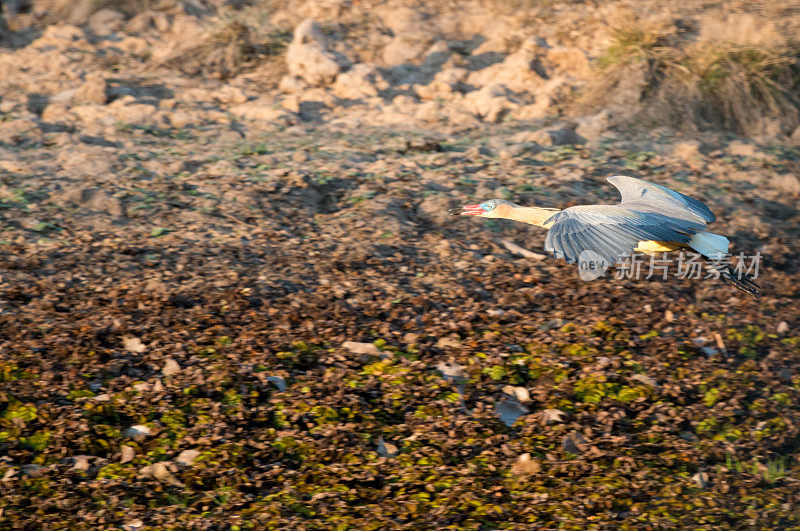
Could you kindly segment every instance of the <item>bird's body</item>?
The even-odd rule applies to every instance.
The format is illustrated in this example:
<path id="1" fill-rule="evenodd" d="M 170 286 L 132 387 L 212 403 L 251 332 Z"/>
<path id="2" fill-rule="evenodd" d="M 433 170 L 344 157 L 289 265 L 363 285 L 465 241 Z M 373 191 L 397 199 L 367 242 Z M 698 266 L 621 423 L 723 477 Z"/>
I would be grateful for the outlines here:
<path id="1" fill-rule="evenodd" d="M 622 197 L 619 205 L 584 205 L 570 207 L 562 210 L 536 207 L 524 207 L 502 200 L 495 199 L 476 205 L 467 205 L 458 213 L 462 215 L 511 219 L 548 229 L 544 248 L 558 258 L 563 258 L 569 263 L 577 262 L 584 252 L 591 251 L 593 256 L 599 256 L 606 265 L 611 265 L 635 252 L 653 254 L 683 249 L 691 249 L 711 260 L 719 260 L 728 253 L 729 240 L 723 236 L 704 231 L 706 225 L 716 220 L 715 216 L 705 204 L 697 200 L 656 184 L 625 176 L 612 176 L 607 180 L 620 190 Z M 759 296 L 758 286 L 749 279 L 736 278 L 728 265 L 723 269 L 715 265 L 723 278 L 741 290 Z"/>

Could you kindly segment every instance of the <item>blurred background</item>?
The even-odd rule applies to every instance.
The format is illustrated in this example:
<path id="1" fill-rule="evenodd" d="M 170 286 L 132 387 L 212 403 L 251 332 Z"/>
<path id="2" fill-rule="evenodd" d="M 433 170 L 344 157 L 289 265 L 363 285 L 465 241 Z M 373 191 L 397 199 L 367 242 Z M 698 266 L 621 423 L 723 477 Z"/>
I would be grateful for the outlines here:
<path id="1" fill-rule="evenodd" d="M 148 528 L 414 529 L 451 526 L 455 529 L 792 526 L 800 523 L 797 492 L 800 380 L 798 199 L 800 179 L 800 5 L 787 1 L 656 2 L 503 0 L 403 2 L 397 1 L 3 0 L 0 21 L 0 517 L 6 528 Z M 506 221 L 449 217 L 447 209 L 496 197 L 543 208 L 619 201 L 606 177 L 617 173 L 653 181 L 706 202 L 718 219 L 708 230 L 729 237 L 733 254 L 761 255 L 759 300 L 711 279 L 612 278 L 581 282 L 576 268 L 544 256 L 544 231 Z"/>

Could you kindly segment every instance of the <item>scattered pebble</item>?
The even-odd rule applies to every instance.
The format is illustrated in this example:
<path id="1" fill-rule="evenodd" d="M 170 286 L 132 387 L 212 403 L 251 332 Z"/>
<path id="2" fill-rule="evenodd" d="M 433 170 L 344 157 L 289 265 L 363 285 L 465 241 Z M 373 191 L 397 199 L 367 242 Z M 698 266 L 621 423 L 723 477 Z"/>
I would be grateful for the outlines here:
<path id="1" fill-rule="evenodd" d="M 39 477 L 43 476 L 48 472 L 49 468 L 36 464 L 26 464 L 21 467 L 22 472 L 26 475 L 32 477 Z"/>
<path id="2" fill-rule="evenodd" d="M 123 433 L 124 436 L 130 438 L 137 440 L 142 440 L 153 435 L 152 431 L 149 427 L 142 425 L 134 425 L 125 430 Z"/>
<path id="3" fill-rule="evenodd" d="M 191 466 L 196 458 L 200 455 L 200 451 L 192 449 L 184 450 L 176 457 L 174 461 L 182 464 L 187 466 Z"/>
<path id="4" fill-rule="evenodd" d="M 527 414 L 529 411 L 525 406 L 514 400 L 505 400 L 496 404 L 495 408 L 498 416 L 505 425 L 510 427 L 514 425 L 518 418 Z"/>
<path id="5" fill-rule="evenodd" d="M 698 472 L 691 477 L 692 481 L 694 481 L 697 486 L 704 489 L 709 485 L 709 480 L 707 472 Z"/>
<path id="6" fill-rule="evenodd" d="M 345 341 L 342 345 L 342 347 L 356 354 L 369 355 L 380 356 L 381 352 L 379 348 L 371 343 L 358 342 L 350 341 Z"/>
<path id="7" fill-rule="evenodd" d="M 146 346 L 142 343 L 140 339 L 136 337 L 127 337 L 123 339 L 123 343 L 126 350 L 136 353 L 140 354 L 146 351 Z"/>
<path id="8" fill-rule="evenodd" d="M 136 531 L 144 526 L 144 522 L 140 519 L 135 519 L 128 521 L 121 526 L 124 531 Z"/>
<path id="9" fill-rule="evenodd" d="M 589 445 L 588 441 L 578 432 L 573 432 L 563 438 L 562 445 L 563 449 L 568 452 L 576 455 L 581 454 L 587 450 Z"/>
<path id="10" fill-rule="evenodd" d="M 134 459 L 135 455 L 135 451 L 132 447 L 125 445 L 120 447 L 121 456 L 119 462 L 124 463 L 129 462 Z"/>
<path id="11" fill-rule="evenodd" d="M 162 369 L 162 374 L 165 376 L 172 376 L 181 372 L 181 368 L 179 364 L 172 358 L 167 358 L 164 366 Z"/>
<path id="12" fill-rule="evenodd" d="M 393 457 L 398 454 L 398 449 L 396 445 L 384 441 L 383 437 L 380 437 L 378 443 L 377 448 L 377 452 L 380 456 L 389 458 Z"/>
<path id="13" fill-rule="evenodd" d="M 638 373 L 632 376 L 631 375 L 631 379 L 637 381 L 655 389 L 658 389 L 658 384 L 654 379 L 647 375 Z"/>
<path id="14" fill-rule="evenodd" d="M 436 347 L 441 349 L 454 348 L 459 348 L 462 346 L 462 342 L 456 337 L 450 336 L 440 337 L 436 344 Z"/>
<path id="15" fill-rule="evenodd" d="M 506 394 L 514 398 L 518 401 L 522 403 L 526 403 L 530 401 L 530 396 L 529 392 L 526 388 L 507 385 L 502 388 L 502 391 Z"/>
<path id="16" fill-rule="evenodd" d="M 150 465 L 148 465 L 139 470 L 139 474 L 144 477 L 151 477 L 160 481 L 174 486 L 181 487 L 185 486 L 170 470 L 167 465 L 167 462 L 157 462 Z"/>
<path id="17" fill-rule="evenodd" d="M 275 385 L 276 388 L 280 391 L 285 391 L 287 388 L 286 382 L 284 378 L 280 376 L 268 376 L 267 379 L 270 382 Z"/>
<path id="18" fill-rule="evenodd" d="M 441 372 L 444 379 L 454 382 L 459 382 L 465 380 L 467 376 L 464 370 L 464 367 L 456 363 L 445 362 L 441 362 L 436 365 L 436 369 Z"/>
<path id="19" fill-rule="evenodd" d="M 520 455 L 511 467 L 511 473 L 515 476 L 525 476 L 539 473 L 541 470 L 541 465 L 538 460 L 532 459 L 530 453 L 525 453 Z"/>
<path id="20" fill-rule="evenodd" d="M 551 408 L 543 410 L 539 413 L 541 424 L 546 425 L 559 423 L 563 422 L 566 415 L 566 413 L 558 409 Z"/>

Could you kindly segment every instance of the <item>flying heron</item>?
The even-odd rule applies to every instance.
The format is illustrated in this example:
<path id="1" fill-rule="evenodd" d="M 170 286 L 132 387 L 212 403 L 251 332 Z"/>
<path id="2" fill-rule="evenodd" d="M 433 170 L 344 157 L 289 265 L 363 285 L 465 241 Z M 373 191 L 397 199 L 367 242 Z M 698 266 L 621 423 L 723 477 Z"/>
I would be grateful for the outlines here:
<path id="1" fill-rule="evenodd" d="M 499 198 L 449 211 L 455 215 L 462 215 L 515 220 L 548 229 L 544 249 L 570 264 L 583 259 L 582 254 L 598 258 L 608 267 L 637 251 L 651 255 L 681 249 L 692 249 L 704 257 L 719 273 L 721 278 L 740 290 L 759 297 L 761 288 L 747 275 L 737 275 L 730 265 L 721 263 L 721 259 L 727 255 L 730 242 L 726 237 L 704 231 L 706 224 L 715 221 L 715 216 L 704 203 L 659 185 L 627 176 L 613 176 L 606 179 L 621 192 L 620 205 L 581 205 L 563 209 L 524 207 Z"/>

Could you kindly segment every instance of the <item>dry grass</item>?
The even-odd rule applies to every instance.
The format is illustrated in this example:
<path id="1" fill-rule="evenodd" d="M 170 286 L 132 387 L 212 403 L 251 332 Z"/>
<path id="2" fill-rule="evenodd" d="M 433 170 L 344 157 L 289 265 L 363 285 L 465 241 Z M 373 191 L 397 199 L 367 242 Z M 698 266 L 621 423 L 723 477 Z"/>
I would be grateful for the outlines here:
<path id="1" fill-rule="evenodd" d="M 792 44 L 758 45 L 727 42 L 692 42 L 680 35 L 676 28 L 641 25 L 613 30 L 611 44 L 597 60 L 598 76 L 587 92 L 591 97 L 590 104 L 595 105 L 607 103 L 613 89 L 625 83 L 623 76 L 631 76 L 632 71 L 638 71 L 642 76 L 641 104 L 635 113 L 683 128 L 728 130 L 745 135 L 758 135 L 767 131 L 789 133 L 800 124 L 800 101 L 797 92 L 800 87 L 800 47 Z"/>

